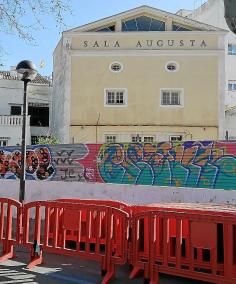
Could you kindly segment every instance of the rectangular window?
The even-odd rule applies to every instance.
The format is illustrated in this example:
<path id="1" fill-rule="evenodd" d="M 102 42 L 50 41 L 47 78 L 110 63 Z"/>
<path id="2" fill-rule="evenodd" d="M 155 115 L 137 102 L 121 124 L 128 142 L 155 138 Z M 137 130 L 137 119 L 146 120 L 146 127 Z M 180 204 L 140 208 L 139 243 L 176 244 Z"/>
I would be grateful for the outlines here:
<path id="1" fill-rule="evenodd" d="M 139 135 L 132 135 L 131 139 L 132 143 L 141 143 L 142 141 L 142 137 Z"/>
<path id="2" fill-rule="evenodd" d="M 116 143 L 117 141 L 117 136 L 115 135 L 105 135 L 105 142 L 108 143 Z"/>
<path id="3" fill-rule="evenodd" d="M 182 141 L 183 137 L 182 135 L 171 135 L 169 138 L 169 140 L 173 142 L 178 141 Z"/>
<path id="4" fill-rule="evenodd" d="M 144 136 L 144 143 L 150 143 L 154 142 L 154 137 L 152 136 Z"/>
<path id="5" fill-rule="evenodd" d="M 8 145 L 8 140 L 11 138 L 1 137 L 0 138 L 0 147 L 3 147 Z"/>
<path id="6" fill-rule="evenodd" d="M 126 106 L 127 104 L 127 97 L 126 90 L 122 89 L 106 89 L 105 92 L 105 106 Z"/>
<path id="7" fill-rule="evenodd" d="M 107 104 L 114 104 L 115 102 L 115 92 L 107 92 Z"/>
<path id="8" fill-rule="evenodd" d="M 228 44 L 228 55 L 236 55 L 236 44 Z"/>
<path id="9" fill-rule="evenodd" d="M 146 143 L 150 143 L 154 142 L 155 139 L 154 136 L 150 136 L 142 135 L 136 134 L 138 135 L 132 135 L 131 138 L 131 142 L 134 143 L 142 143 L 142 142 Z"/>
<path id="10" fill-rule="evenodd" d="M 21 106 L 15 105 L 11 105 L 10 114 L 13 115 L 21 115 Z"/>
<path id="11" fill-rule="evenodd" d="M 231 91 L 236 91 L 236 81 L 229 81 L 228 86 L 228 90 Z"/>
<path id="12" fill-rule="evenodd" d="M 35 126 L 48 127 L 49 125 L 49 105 L 45 104 L 34 104 L 30 103 L 28 107 L 28 115 L 30 115 L 30 126 Z"/>
<path id="13" fill-rule="evenodd" d="M 180 106 L 182 105 L 181 98 L 181 90 L 161 90 L 161 105 L 164 106 Z"/>

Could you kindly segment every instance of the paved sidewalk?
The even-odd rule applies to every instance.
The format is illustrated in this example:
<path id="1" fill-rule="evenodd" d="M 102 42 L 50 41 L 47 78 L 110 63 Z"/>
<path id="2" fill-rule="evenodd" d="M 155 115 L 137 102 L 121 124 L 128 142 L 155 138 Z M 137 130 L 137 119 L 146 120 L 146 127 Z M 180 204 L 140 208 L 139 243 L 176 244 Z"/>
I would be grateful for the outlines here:
<path id="1" fill-rule="evenodd" d="M 101 282 L 100 267 L 99 263 L 79 259 L 76 257 L 70 257 L 52 254 L 44 254 L 44 264 L 29 270 L 25 268 L 27 263 L 29 260 L 29 253 L 22 250 L 16 250 L 16 259 L 6 261 L 0 264 L 0 284 L 12 284 L 16 283 L 27 284 L 71 284 L 75 283 L 82 284 L 98 284 Z M 143 279 L 140 275 L 140 278 L 132 280 L 128 279 L 129 272 L 127 266 L 119 267 L 117 265 L 117 271 L 116 278 L 110 284 L 132 284 L 143 284 Z M 173 278 L 174 277 L 161 276 L 160 284 L 198 284 L 203 282 Z"/>

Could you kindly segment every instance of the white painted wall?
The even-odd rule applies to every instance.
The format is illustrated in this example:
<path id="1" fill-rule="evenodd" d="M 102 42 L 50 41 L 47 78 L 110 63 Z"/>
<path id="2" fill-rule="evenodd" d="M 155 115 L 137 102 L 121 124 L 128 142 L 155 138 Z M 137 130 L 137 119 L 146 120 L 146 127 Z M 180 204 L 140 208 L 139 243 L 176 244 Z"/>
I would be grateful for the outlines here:
<path id="1" fill-rule="evenodd" d="M 228 135 L 230 140 L 236 140 L 236 108 L 233 109 L 226 112 L 226 121 L 225 119 L 226 125 L 226 130 L 228 131 Z"/>
<path id="2" fill-rule="evenodd" d="M 225 106 L 229 107 L 236 105 L 236 92 L 228 91 L 228 82 L 236 80 L 236 55 L 228 55 L 228 44 L 236 44 L 236 35 L 230 31 L 225 20 L 224 15 L 224 0 L 209 0 L 186 17 L 215 26 L 221 28 L 228 30 L 230 32 L 226 35 L 225 42 L 225 51 L 226 49 L 225 58 L 225 80 L 226 78 L 225 87 Z M 228 117 L 226 116 L 230 115 L 226 112 L 225 126 L 225 130 L 228 130 L 231 134 L 232 137 L 236 137 L 236 126 L 235 128 L 236 120 L 236 114 L 232 114 Z"/>
<path id="3" fill-rule="evenodd" d="M 161 202 L 164 203 L 174 202 L 178 203 L 182 202 L 189 203 L 211 203 L 232 204 L 236 204 L 236 190 L 232 191 L 228 190 L 202 189 L 186 188 L 173 188 L 167 187 L 147 186 L 127 185 L 105 184 L 98 183 L 66 182 L 60 182 L 52 181 L 46 182 L 26 181 L 26 187 L 25 202 L 40 200 L 52 200 L 62 198 L 94 199 L 109 200 L 116 200 L 131 204 L 148 204 Z M 9 180 L 1 180 L 0 187 L 0 197 L 4 197 L 18 199 L 19 193 L 19 181 Z"/>
<path id="4" fill-rule="evenodd" d="M 8 115 L 9 117 L 10 113 L 11 105 L 23 105 L 23 82 L 18 80 L 12 80 L 4 79 L 0 78 L 0 116 Z M 52 86 L 50 86 L 39 84 L 29 84 L 27 91 L 28 102 L 35 103 L 48 103 L 51 107 L 52 93 Z M 14 146 L 21 143 L 21 137 L 22 125 L 5 125 L 4 123 L 0 123 L 0 137 L 8 137 L 8 146 Z M 28 126 L 26 130 L 26 143 L 31 145 L 31 135 L 38 136 L 43 135 L 48 135 L 50 131 L 48 127 L 33 127 L 32 130 L 29 126 L 29 116 L 28 119 Z M 0 122 L 2 122 L 1 118 Z"/>
<path id="5" fill-rule="evenodd" d="M 1 101 L 0 106 L 0 115 L 9 115 L 10 113 L 10 104 L 23 104 L 23 81 L 9 80 L 0 79 L 0 97 Z"/>
<path id="6" fill-rule="evenodd" d="M 69 136 L 70 114 L 70 101 L 71 79 L 71 57 L 68 50 L 70 49 L 66 48 L 66 42 L 70 40 L 63 37 L 65 36 L 62 33 L 62 37 L 53 53 L 53 94 L 52 107 L 51 126 L 52 134 L 59 139 L 61 143 L 66 144 L 71 142 Z"/>
<path id="7" fill-rule="evenodd" d="M 236 104 L 236 91 L 227 91 L 226 94 L 225 105 L 228 106 L 235 106 Z"/>
<path id="8" fill-rule="evenodd" d="M 226 54 L 226 84 L 225 88 L 226 92 L 225 97 L 226 105 L 232 106 L 235 105 L 236 95 L 235 91 L 233 95 L 231 92 L 228 92 L 228 80 L 236 80 L 236 55 L 228 55 L 228 43 L 236 44 L 236 35 L 231 32 L 228 27 L 225 20 L 224 15 L 224 0 L 209 0 L 196 10 L 192 12 L 192 14 L 188 17 L 198 21 L 222 28 L 230 32 L 226 35 L 226 43 L 225 41 L 226 47 L 225 46 Z"/>
<path id="9" fill-rule="evenodd" d="M 7 138 L 7 146 L 12 146 L 21 145 L 22 126 L 23 125 L 0 125 L 0 141 L 3 138 Z M 31 135 L 30 128 L 31 127 L 27 126 L 26 131 L 26 142 L 27 144 L 31 144 Z"/>
<path id="10" fill-rule="evenodd" d="M 8 80 L 0 79 L 0 116 L 8 115 L 9 117 L 10 113 L 11 105 L 23 105 L 23 82 L 15 80 Z M 0 137 L 8 138 L 8 143 L 7 141 L 8 146 L 13 145 L 20 145 L 21 143 L 22 123 L 17 125 L 16 124 L 4 123 L 8 118 L 1 117 L 0 122 Z M 26 144 L 30 144 L 31 139 L 30 138 L 31 136 L 29 124 L 29 119 L 28 117 L 26 132 Z"/>
<path id="11" fill-rule="evenodd" d="M 51 134 L 50 127 L 37 127 L 32 126 L 30 127 L 31 133 L 31 135 L 34 136 L 50 136 Z"/>

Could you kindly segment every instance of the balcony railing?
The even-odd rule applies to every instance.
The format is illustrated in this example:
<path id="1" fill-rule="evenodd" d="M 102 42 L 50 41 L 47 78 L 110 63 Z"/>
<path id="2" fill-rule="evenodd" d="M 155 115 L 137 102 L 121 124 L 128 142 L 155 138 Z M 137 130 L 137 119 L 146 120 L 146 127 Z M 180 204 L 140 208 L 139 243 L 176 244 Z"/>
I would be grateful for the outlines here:
<path id="1" fill-rule="evenodd" d="M 0 126 L 22 126 L 23 120 L 23 116 L 19 115 L 0 115 Z M 29 125 L 30 117 L 29 115 L 27 118 L 27 125 Z"/>

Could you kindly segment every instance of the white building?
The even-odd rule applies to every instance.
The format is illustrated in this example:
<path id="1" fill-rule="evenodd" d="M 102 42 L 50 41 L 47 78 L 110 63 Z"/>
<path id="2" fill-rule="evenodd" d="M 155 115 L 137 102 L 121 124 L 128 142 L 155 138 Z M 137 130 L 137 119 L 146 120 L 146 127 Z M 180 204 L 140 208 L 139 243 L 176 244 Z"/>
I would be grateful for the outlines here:
<path id="1" fill-rule="evenodd" d="M 229 107 L 227 107 L 225 111 L 226 117 L 225 116 L 226 133 L 226 139 L 232 140 L 236 140 L 236 104 L 235 106 Z"/>
<path id="2" fill-rule="evenodd" d="M 229 30 L 229 32 L 226 36 L 225 41 L 226 46 L 225 75 L 226 80 L 225 87 L 225 93 L 226 121 L 226 125 L 225 130 L 226 138 L 232 139 L 236 139 L 236 127 L 233 125 L 236 125 L 236 113 L 235 109 L 236 103 L 236 35 L 230 31 L 225 20 L 224 15 L 224 0 L 210 0 L 206 1 L 200 0 L 195 0 L 195 7 L 197 8 L 192 11 L 182 9 L 177 12 L 177 14 L 189 18 L 202 22 L 224 29 Z M 199 7 L 196 6 L 199 5 Z"/>
<path id="3" fill-rule="evenodd" d="M 22 122 L 23 100 L 23 82 L 18 79 L 16 72 L 13 67 L 11 71 L 0 71 L 0 146 L 12 146 L 21 144 Z M 28 102 L 28 106 L 27 127 L 26 131 L 27 135 L 26 140 L 27 145 L 34 144 L 39 136 L 49 136 L 49 125 L 50 117 L 49 117 L 51 105 L 52 91 L 52 86 L 51 81 L 38 74 L 34 81 L 29 83 L 27 92 Z"/>

